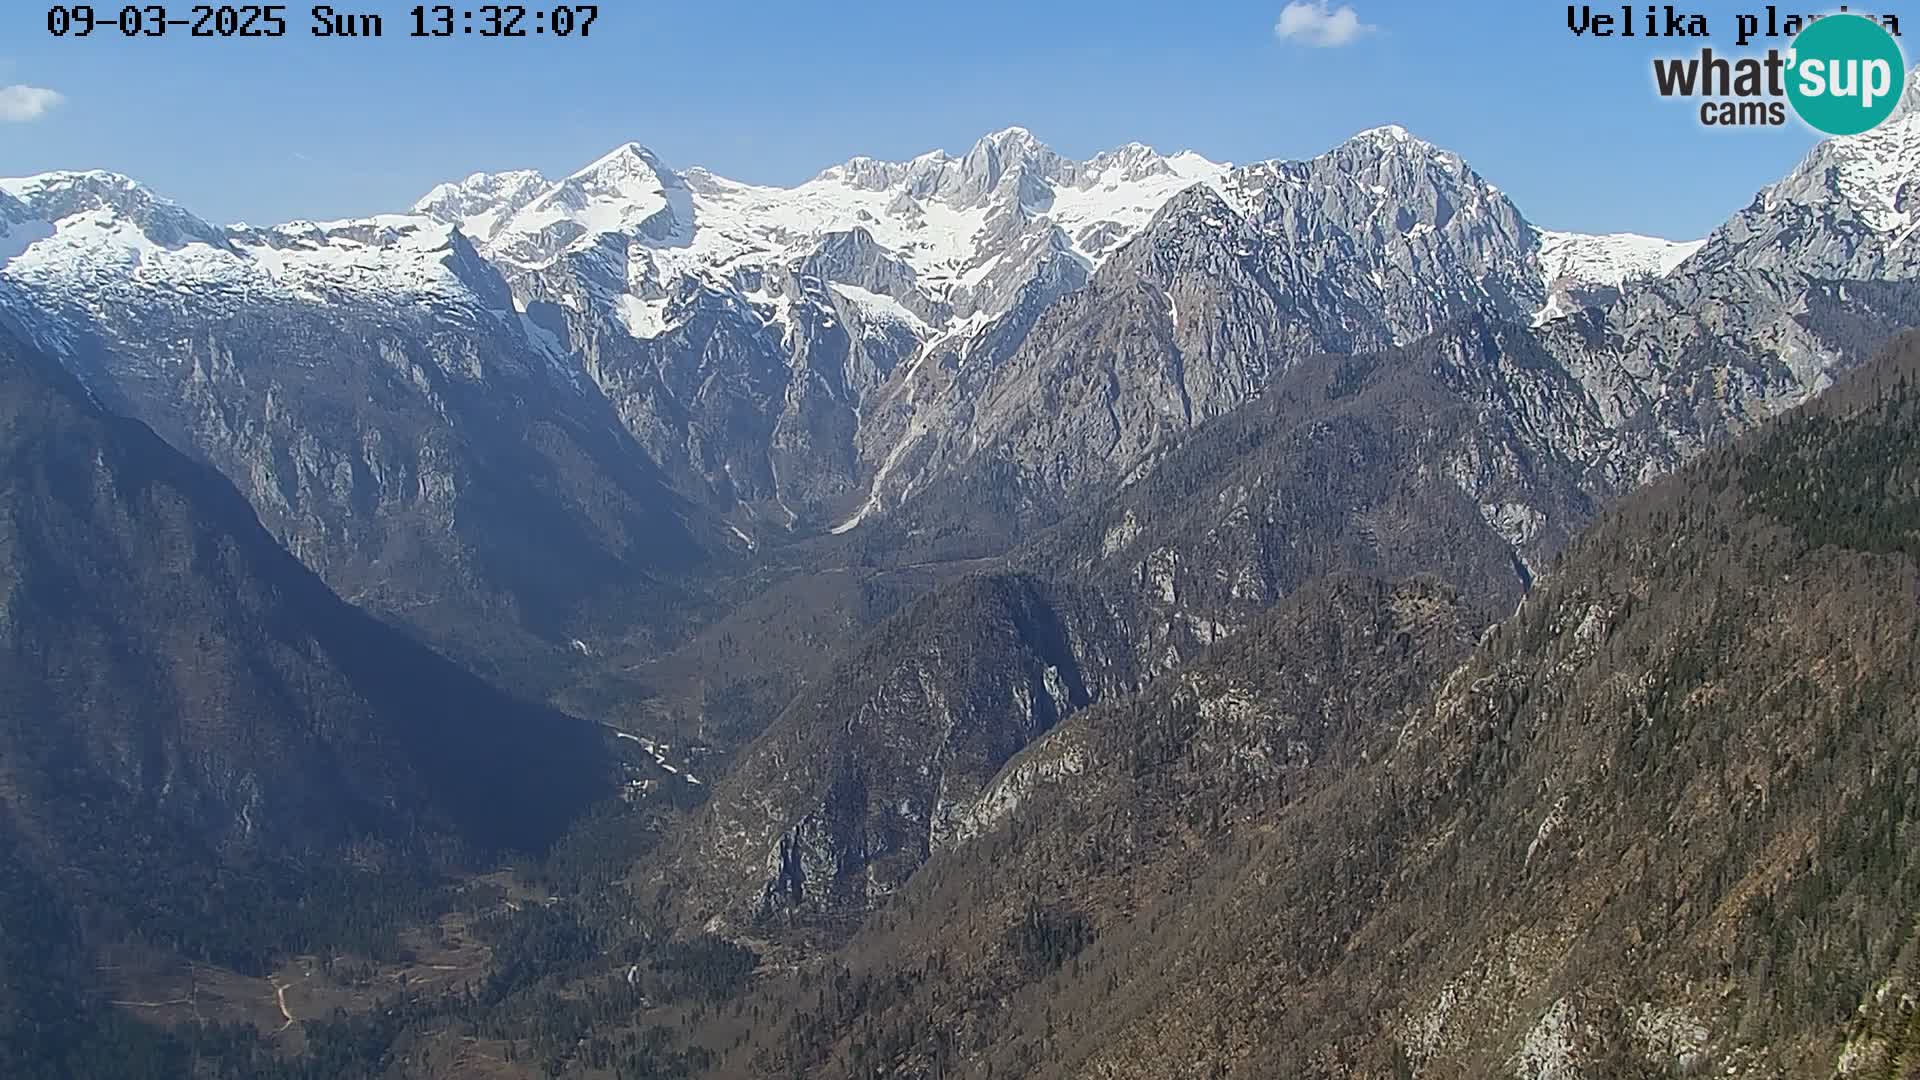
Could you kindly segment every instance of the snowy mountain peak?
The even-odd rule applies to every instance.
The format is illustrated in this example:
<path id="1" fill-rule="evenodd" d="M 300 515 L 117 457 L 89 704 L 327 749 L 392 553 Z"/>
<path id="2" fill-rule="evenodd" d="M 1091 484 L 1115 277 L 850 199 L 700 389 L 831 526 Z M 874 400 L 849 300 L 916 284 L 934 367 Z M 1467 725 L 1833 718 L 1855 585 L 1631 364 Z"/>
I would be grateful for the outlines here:
<path id="1" fill-rule="evenodd" d="M 625 143 L 561 181 L 548 183 L 535 172 L 481 174 L 433 189 L 415 209 L 479 239 L 482 253 L 501 267 L 524 303 L 540 299 L 602 314 L 645 340 L 658 334 L 661 320 L 629 318 L 635 305 L 660 305 L 687 280 L 766 296 L 780 319 L 783 275 L 794 270 L 902 303 L 930 333 L 952 321 L 999 313 L 1032 280 L 1075 283 L 1177 192 L 1196 183 L 1218 183 L 1228 169 L 1190 152 L 1167 160 L 1142 143 L 1130 143 L 1084 162 L 1064 158 L 1023 127 L 1009 127 L 978 138 L 962 157 L 935 150 L 902 162 L 857 156 L 793 188 L 744 184 L 698 167 L 675 172 L 639 143 Z"/>
<path id="2" fill-rule="evenodd" d="M 1044 148 L 1044 144 L 1027 128 L 1016 125 L 1004 128 L 982 137 L 978 142 L 999 146 L 1022 145 L 1034 148 Z"/>
<path id="3" fill-rule="evenodd" d="M 665 168 L 656 154 L 648 148 L 635 141 L 628 141 L 616 147 L 595 161 L 571 175 L 569 180 L 592 179 L 617 182 L 625 178 L 656 178 Z"/>
<path id="4" fill-rule="evenodd" d="M 1362 132 L 1315 157 L 1304 160 L 1279 159 L 1257 162 L 1232 170 L 1225 183 L 1229 198 L 1239 210 L 1258 216 L 1284 212 L 1303 191 L 1319 188 L 1341 191 L 1343 197 L 1369 205 L 1371 213 L 1392 219 L 1394 232 L 1425 235 L 1453 221 L 1460 214 L 1505 220 L 1519 213 L 1499 191 L 1483 181 L 1459 155 L 1426 142 L 1395 124 Z"/>
<path id="5" fill-rule="evenodd" d="M 1021 187 L 1022 174 L 1030 173 L 1029 181 L 1060 181 L 1069 178 L 1068 162 L 1024 128 L 1013 127 L 982 137 L 958 164 L 957 175 L 945 176 L 935 190 L 959 206 L 977 205 L 987 200 L 1011 178 L 1014 187 Z M 1032 194 L 1032 184 L 1028 182 L 1026 194 Z"/>
<path id="6" fill-rule="evenodd" d="M 125 209 L 137 207 L 174 205 L 132 179 L 120 174 L 102 170 L 58 171 L 17 178 L 0 178 L 0 190 L 33 209 L 37 215 L 53 220 L 92 210 L 107 208 Z"/>
<path id="7" fill-rule="evenodd" d="M 1396 123 L 1367 129 L 1354 135 L 1341 145 L 1337 150 L 1364 150 L 1381 153 L 1441 154 L 1457 160 L 1457 156 L 1414 134 Z"/>
<path id="8" fill-rule="evenodd" d="M 1226 223 L 1246 214 L 1246 207 L 1233 197 L 1231 187 L 1224 188 L 1211 184 L 1195 184 L 1173 195 L 1155 214 L 1155 222 L 1170 222 L 1197 223 L 1211 230 L 1223 229 Z"/>
<path id="9" fill-rule="evenodd" d="M 536 170 L 511 170 L 504 172 L 475 172 L 460 182 L 439 184 L 413 205 L 415 212 L 428 212 L 435 203 L 456 198 L 501 198 L 512 192 L 536 185 L 545 186 L 551 182 Z"/>
<path id="10" fill-rule="evenodd" d="M 546 266 L 574 247 L 599 236 L 616 233 L 637 235 L 661 244 L 690 239 L 693 226 L 687 184 L 664 165 L 651 150 L 629 141 L 531 198 L 496 227 L 488 238 L 488 251 L 520 266 Z"/>
<path id="11" fill-rule="evenodd" d="M 1228 162 L 1215 162 L 1192 150 L 1184 150 L 1164 160 L 1179 175 L 1191 177 L 1199 177 L 1203 175 L 1223 174 L 1233 169 L 1233 164 Z"/>
<path id="12" fill-rule="evenodd" d="M 429 215 L 409 214 L 320 223 L 301 221 L 268 228 L 214 226 L 131 179 L 108 171 L 52 173 L 0 181 L 0 271 L 65 308 L 114 311 L 153 291 L 179 300 L 186 293 L 211 309 L 251 298 L 328 303 L 345 297 L 389 307 L 428 299 L 499 311 L 509 309 L 510 299 L 498 278 L 454 224 Z M 469 196 L 488 185 L 469 178 Z"/>
<path id="13" fill-rule="evenodd" d="M 1138 142 L 1132 142 L 1098 155 L 1088 162 L 1088 174 L 1085 183 L 1097 183 L 1102 181 L 1107 173 L 1117 171 L 1119 180 L 1135 181 L 1169 173 L 1185 174 L 1185 169 L 1211 167 L 1218 172 L 1218 167 L 1189 151 L 1170 159 L 1162 157 L 1151 147 Z"/>
<path id="14" fill-rule="evenodd" d="M 0 188 L 4 188 L 23 201 L 54 197 L 63 192 L 86 191 L 92 192 L 112 190 L 143 192 L 147 197 L 163 202 L 143 185 L 125 175 L 106 170 L 59 170 L 24 177 L 0 179 Z"/>
<path id="15" fill-rule="evenodd" d="M 1548 295 L 1547 303 L 1535 318 L 1540 323 L 1591 306 L 1597 306 L 1627 286 L 1666 277 L 1707 243 L 1703 240 L 1680 242 L 1630 233 L 1590 234 L 1540 230 L 1537 258 Z"/>
<path id="16" fill-rule="evenodd" d="M 461 182 L 438 185 L 413 205 L 412 210 L 448 224 L 458 225 L 471 236 L 482 241 L 490 239 L 507 218 L 546 191 L 552 183 L 536 170 L 517 170 L 499 173 L 474 173 Z"/>
<path id="17" fill-rule="evenodd" d="M 223 232 L 125 175 L 97 170 L 80 172 L 56 172 L 21 178 L 0 179 L 0 190 L 26 205 L 36 217 L 53 225 L 86 217 L 94 228 L 135 230 L 150 244 L 165 248 L 177 248 L 196 243 L 219 247 L 225 244 Z"/>
<path id="18" fill-rule="evenodd" d="M 1358 133 L 1352 138 L 1356 140 L 1365 140 L 1399 142 L 1419 141 L 1405 128 L 1397 123 L 1373 127 Z"/>
<path id="19" fill-rule="evenodd" d="M 267 228 L 234 229 L 234 235 L 252 238 L 268 238 L 292 246 L 303 244 L 316 245 L 339 241 L 370 248 L 411 248 L 425 250 L 445 250 L 459 232 L 457 226 L 417 214 L 389 214 L 357 219 L 347 219 L 325 222 L 298 220 Z"/>
<path id="20" fill-rule="evenodd" d="M 961 161 L 966 164 L 982 154 L 993 155 L 1001 165 L 1008 167 L 1023 163 L 1060 160 L 1059 155 L 1027 129 L 1022 127 L 1009 127 L 980 138 Z"/>
<path id="21" fill-rule="evenodd" d="M 338 296 L 378 297 L 387 301 L 458 300 L 503 313 L 510 309 L 510 298 L 498 276 L 488 269 L 458 226 L 418 214 L 396 214 L 326 222 L 297 221 L 269 228 L 230 231 L 233 248 L 278 284 L 305 298 L 322 299 Z"/>
<path id="22" fill-rule="evenodd" d="M 1820 206 L 1836 195 L 1866 226 L 1879 233 L 1908 233 L 1920 225 L 1920 81 L 1910 80 L 1901 110 L 1891 120 L 1864 134 L 1829 139 L 1816 146 L 1790 176 L 1762 192 L 1757 205 L 1765 213 L 1784 205 Z"/>
<path id="23" fill-rule="evenodd" d="M 627 142 L 562 181 L 529 205 L 532 209 L 543 204 L 562 203 L 575 210 L 585 209 L 596 202 L 646 208 L 637 221 L 657 210 L 667 190 L 685 186 L 651 150 L 635 142 Z"/>

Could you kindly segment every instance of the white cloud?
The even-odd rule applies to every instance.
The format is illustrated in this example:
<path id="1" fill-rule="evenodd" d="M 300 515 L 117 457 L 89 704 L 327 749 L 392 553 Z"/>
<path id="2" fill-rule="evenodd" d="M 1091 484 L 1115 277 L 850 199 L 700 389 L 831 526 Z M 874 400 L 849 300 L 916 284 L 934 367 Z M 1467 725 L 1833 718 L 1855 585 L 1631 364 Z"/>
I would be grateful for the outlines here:
<path id="1" fill-rule="evenodd" d="M 64 101 L 62 94 L 50 89 L 22 85 L 0 86 L 0 122 L 26 122 L 36 120 Z"/>
<path id="2" fill-rule="evenodd" d="M 1345 46 L 1376 30 L 1376 26 L 1362 22 L 1354 8 L 1344 4 L 1337 8 L 1332 8 L 1327 0 L 1313 0 L 1309 2 L 1295 0 L 1284 8 L 1275 27 L 1275 33 L 1281 40 L 1293 40 L 1312 47 L 1325 48 Z"/>

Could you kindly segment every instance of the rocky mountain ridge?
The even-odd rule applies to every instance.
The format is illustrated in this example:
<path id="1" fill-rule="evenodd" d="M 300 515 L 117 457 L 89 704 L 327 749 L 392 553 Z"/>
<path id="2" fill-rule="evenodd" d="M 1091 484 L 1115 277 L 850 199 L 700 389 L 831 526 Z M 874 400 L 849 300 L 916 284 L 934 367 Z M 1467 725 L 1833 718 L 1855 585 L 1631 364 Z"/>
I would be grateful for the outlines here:
<path id="1" fill-rule="evenodd" d="M 1859 207 L 1902 206 L 1905 179 L 1879 162 L 1920 140 L 1920 112 L 1909 111 L 1867 137 L 1830 140 L 1703 243 L 1653 250 L 1622 240 L 1638 256 L 1616 264 L 1623 280 L 1592 293 L 1607 304 L 1543 320 L 1538 305 L 1556 303 L 1538 267 L 1541 237 L 1507 200 L 1455 159 L 1394 128 L 1368 133 L 1313 164 L 1245 169 L 1261 198 L 1195 189 L 1170 202 L 1150 227 L 1097 271 L 1092 282 L 1006 332 L 908 372 L 921 385 L 889 396 L 870 425 L 876 489 L 858 518 L 886 508 L 924 518 L 912 505 L 987 476 L 1018 497 L 1013 515 L 1027 526 L 1049 522 L 1085 495 L 1137 480 L 1146 465 L 1195 427 L 1249 399 L 1290 365 L 1316 352 L 1366 351 L 1438 335 L 1464 314 L 1515 325 L 1502 346 L 1480 351 L 1486 375 L 1501 384 L 1554 368 L 1561 388 L 1548 397 L 1510 399 L 1509 414 L 1552 436 L 1554 452 L 1578 463 L 1591 496 L 1616 496 L 1817 393 L 1915 318 L 1907 305 L 1834 304 L 1822 297 L 1909 287 L 1915 278 L 1909 236 Z M 1610 245 L 1556 238 L 1551 252 L 1564 287 L 1569 258 Z M 1658 266 L 1679 260 L 1665 276 L 1633 281 L 1635 259 Z M 1398 207 L 1378 205 L 1381 191 L 1393 192 Z"/>
<path id="2" fill-rule="evenodd" d="M 557 182 L 530 172 L 484 174 L 434 189 L 407 215 L 335 223 L 219 229 L 111 173 L 59 174 L 0 183 L 11 250 L 0 273 L 36 311 L 28 330 L 117 408 L 140 417 L 233 475 L 283 540 L 338 587 L 473 659 L 544 650 L 546 665 L 621 647 L 652 613 L 698 605 L 665 582 L 819 530 L 847 534 L 990 476 L 1013 502 L 1004 536 L 964 554 L 992 554 L 1091 495 L 1131 482 L 1193 429 L 1249 401 L 1308 356 L 1402 347 L 1475 318 L 1514 324 L 1509 347 L 1455 342 L 1490 366 L 1492 394 L 1584 473 L 1588 497 L 1616 494 L 1816 391 L 1873 343 L 1840 341 L 1804 300 L 1819 289 L 1910 278 L 1908 245 L 1887 218 L 1904 190 L 1868 165 L 1913 140 L 1910 117 L 1866 139 L 1833 141 L 1700 247 L 1545 232 L 1457 156 L 1394 126 L 1369 130 L 1313 160 L 1230 167 L 1132 145 L 1079 163 L 1016 128 L 992 134 L 959 157 L 936 152 L 903 163 L 855 159 L 790 190 L 743 185 L 695 168 L 677 172 L 634 143 Z M 378 391 L 316 409 L 306 388 L 339 357 Z M 463 527 L 526 495 L 541 504 L 511 545 Z M 1514 533 L 1566 534 L 1575 523 L 1539 523 L 1551 507 L 1488 502 Z M 1513 397 L 1541 362 L 1568 373 L 1567 394 Z M 504 632 L 494 641 L 463 640 L 446 627 L 475 613 Z M 607 596 L 572 566 L 594 565 L 629 585 Z M 552 551 L 533 576 L 503 551 Z M 1574 295 L 1611 304 L 1542 320 Z M 396 557 L 419 571 L 381 572 Z"/>
<path id="3" fill-rule="evenodd" d="M 1079 289 L 1176 198 L 1213 190 L 1240 214 L 1260 215 L 1268 241 L 1291 240 L 1302 254 L 1272 285 L 1308 311 L 1315 345 L 1343 351 L 1402 343 L 1488 297 L 1508 316 L 1539 311 L 1548 292 L 1541 234 L 1457 158 L 1392 127 L 1366 132 L 1313 162 L 1269 162 L 1234 170 L 1191 153 L 1164 156 L 1136 143 L 1075 162 L 1015 127 L 983 138 L 962 156 L 933 152 L 903 163 L 856 158 L 792 189 L 745 185 L 697 168 L 676 172 L 639 144 L 626 144 L 559 182 L 528 171 L 476 175 L 432 190 L 406 215 L 351 222 L 221 230 L 111 174 L 57 174 L 7 183 L 57 233 L 9 257 L 4 271 L 54 307 L 100 306 L 70 321 L 99 320 L 103 307 L 179 286 L 238 304 L 322 299 L 347 307 L 403 303 L 457 313 L 470 331 L 556 369 L 552 377 L 589 382 L 684 495 L 729 510 L 743 528 L 845 523 L 912 490 L 927 430 L 974 445 L 994 439 L 967 419 L 996 409 L 944 384 L 950 366 L 994 364 L 1054 301 Z M 1322 241 L 1337 234 L 1351 264 L 1334 296 L 1319 297 Z M 1346 326 L 1345 307 L 1418 306 L 1370 331 Z M 1598 286 L 1642 272 L 1637 263 L 1587 259 L 1581 282 Z M 1265 371 L 1222 372 L 1233 403 L 1264 383 Z M 1474 253 L 1475 212 L 1485 203 L 1494 246 Z"/>

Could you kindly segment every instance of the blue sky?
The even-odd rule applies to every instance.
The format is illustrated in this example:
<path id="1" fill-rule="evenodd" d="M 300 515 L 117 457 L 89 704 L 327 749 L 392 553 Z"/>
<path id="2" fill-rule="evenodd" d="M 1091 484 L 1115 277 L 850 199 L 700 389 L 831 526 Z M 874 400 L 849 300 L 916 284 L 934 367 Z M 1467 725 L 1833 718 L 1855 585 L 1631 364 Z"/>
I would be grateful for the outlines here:
<path id="1" fill-rule="evenodd" d="M 358 8 L 386 13 L 389 37 L 379 41 L 319 41 L 304 34 L 309 4 L 292 4 L 294 35 L 278 42 L 48 37 L 44 6 L 8 3 L 0 17 L 0 86 L 55 90 L 62 99 L 51 108 L 0 108 L 0 176 L 64 168 L 107 168 L 131 174 L 213 221 L 340 217 L 401 208 L 436 182 L 480 170 L 531 167 L 562 176 L 629 138 L 652 147 L 674 166 L 702 165 L 743 180 L 792 184 L 855 154 L 901 159 L 937 147 L 960 152 L 981 134 L 1018 123 L 1074 157 L 1132 140 L 1236 162 L 1314 155 L 1365 127 L 1392 122 L 1458 152 L 1545 227 L 1689 237 L 1705 233 L 1791 167 L 1814 141 L 1804 129 L 1710 133 L 1688 105 L 1654 96 L 1648 58 L 1696 52 L 1701 42 L 1574 39 L 1564 5 L 1511 0 L 1471 4 L 1405 0 L 1335 0 L 1354 9 L 1343 44 L 1280 38 L 1281 0 L 1188 0 L 1182 3 L 1070 0 L 985 0 L 929 5 L 861 0 L 671 4 L 607 0 L 590 40 L 413 40 L 402 36 L 411 2 L 366 0 Z M 1721 47 L 1732 51 L 1732 14 L 1765 5 L 1704 4 Z"/>

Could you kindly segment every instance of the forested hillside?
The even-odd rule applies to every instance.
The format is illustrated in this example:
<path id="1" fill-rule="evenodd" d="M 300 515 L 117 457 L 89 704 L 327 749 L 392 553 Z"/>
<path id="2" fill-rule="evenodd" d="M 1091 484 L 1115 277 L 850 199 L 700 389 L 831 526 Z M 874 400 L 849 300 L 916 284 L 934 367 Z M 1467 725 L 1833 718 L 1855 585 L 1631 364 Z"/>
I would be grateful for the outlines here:
<path id="1" fill-rule="evenodd" d="M 937 859 L 840 956 L 821 993 L 785 997 L 793 1020 L 732 1061 L 735 1075 L 1389 1076 L 1649 1076 L 1677 1071 L 1749 1076 L 1907 1076 L 1916 1063 L 1910 1025 L 1920 966 L 1914 788 L 1920 780 L 1920 515 L 1920 343 L 1911 340 L 1828 397 L 1630 499 L 1572 546 L 1514 618 L 1496 627 L 1458 670 L 1404 661 L 1457 635 L 1442 603 L 1406 627 L 1380 616 L 1357 659 L 1335 605 L 1276 640 L 1249 630 L 1169 687 L 1086 712 L 1017 759 L 997 784 L 1021 789 L 982 837 Z M 1276 626 L 1313 608 L 1282 607 Z M 1340 686 L 1303 700 L 1301 686 Z"/>
<path id="2" fill-rule="evenodd" d="M 93 947 L 132 940 L 255 973 L 291 951 L 338 948 L 376 955 L 392 951 L 393 931 L 446 909 L 442 874 L 511 850 L 542 851 L 611 788 L 614 771 L 592 724 L 510 698 L 338 598 L 271 539 L 229 483 L 173 451 L 141 424 L 105 415 L 66 374 L 10 337 L 0 337 L 0 702 L 0 837 L 9 870 L 4 902 L 5 1026 L 65 1041 L 46 1018 L 70 1023 L 91 977 Z M 27 1052 L 38 1074 L 61 1075 L 60 1057 Z"/>

